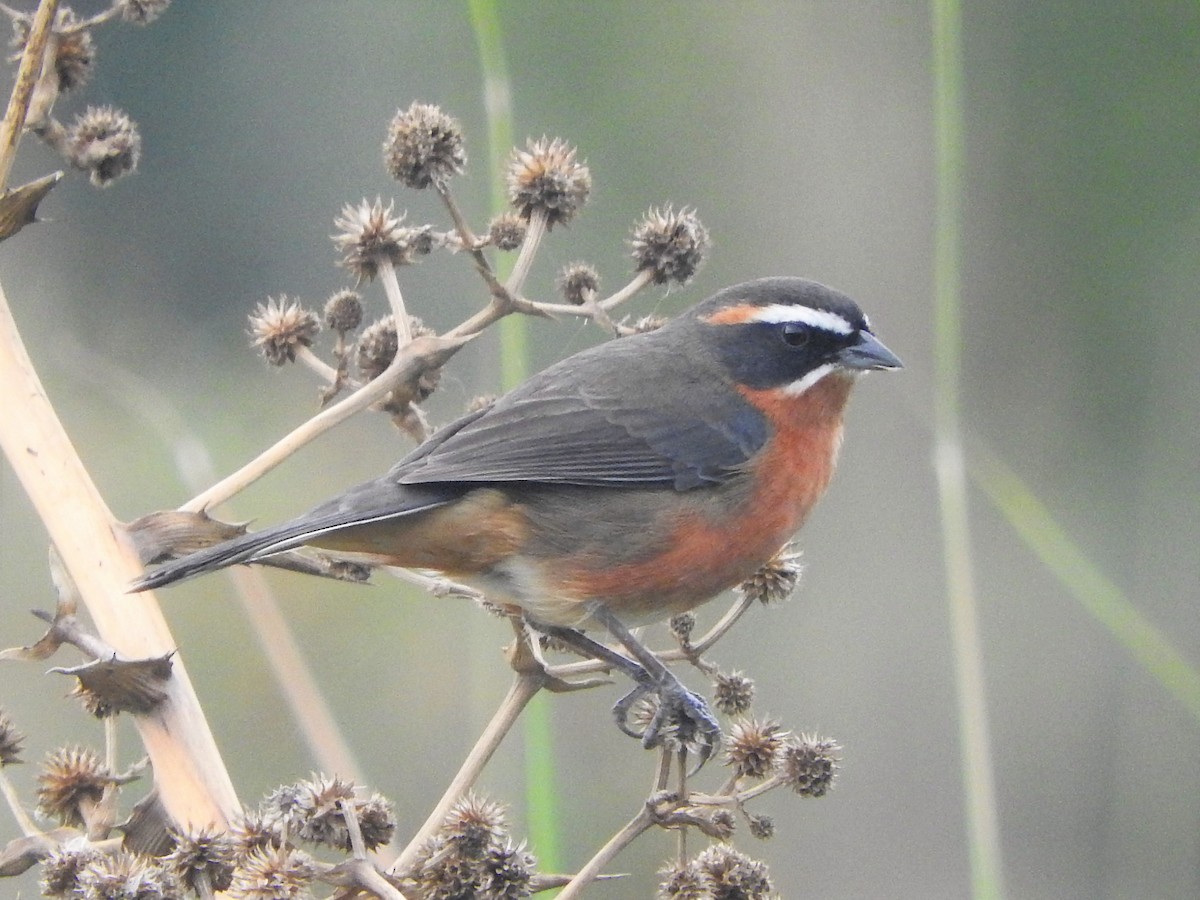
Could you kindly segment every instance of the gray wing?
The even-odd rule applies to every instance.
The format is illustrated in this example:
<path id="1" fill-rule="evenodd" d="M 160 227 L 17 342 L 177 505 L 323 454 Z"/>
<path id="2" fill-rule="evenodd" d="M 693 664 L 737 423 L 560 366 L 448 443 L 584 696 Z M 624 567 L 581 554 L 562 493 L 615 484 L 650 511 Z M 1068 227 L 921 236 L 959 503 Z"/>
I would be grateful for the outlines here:
<path id="1" fill-rule="evenodd" d="M 535 482 L 586 485 L 671 485 L 681 490 L 723 481 L 736 471 L 764 444 L 769 430 L 765 418 L 730 386 L 714 380 L 715 373 L 690 359 L 665 358 L 658 342 L 627 337 L 575 356 L 543 372 L 487 410 L 459 420 L 401 462 L 388 475 L 404 485 L 452 482 Z M 671 368 L 676 395 L 667 395 L 656 381 L 665 367 Z"/>

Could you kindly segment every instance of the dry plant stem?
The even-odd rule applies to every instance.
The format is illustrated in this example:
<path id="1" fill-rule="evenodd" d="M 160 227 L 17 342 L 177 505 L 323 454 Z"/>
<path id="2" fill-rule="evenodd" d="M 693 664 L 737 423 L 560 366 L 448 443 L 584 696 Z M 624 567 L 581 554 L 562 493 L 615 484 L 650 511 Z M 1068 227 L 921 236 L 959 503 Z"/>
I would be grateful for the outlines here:
<path id="1" fill-rule="evenodd" d="M 24 836 L 30 836 L 41 833 L 41 829 L 33 821 L 22 805 L 19 797 L 6 773 L 0 768 L 0 792 L 3 796 Z"/>
<path id="2" fill-rule="evenodd" d="M 224 502 L 277 466 L 302 447 L 332 428 L 383 398 L 398 386 L 416 377 L 427 366 L 441 365 L 470 339 L 446 337 L 420 337 L 401 349 L 385 371 L 357 391 L 312 417 L 240 469 L 184 504 L 180 510 L 191 512 L 204 511 Z"/>
<path id="3" fill-rule="evenodd" d="M 29 109 L 29 103 L 41 73 L 46 48 L 52 33 L 52 27 L 58 6 L 58 0 L 42 0 L 34 15 L 4 119 L 0 126 L 0 191 L 6 186 Z"/>
<path id="4" fill-rule="evenodd" d="M 276 684 L 289 707 L 318 768 L 362 783 L 366 781 L 301 651 L 263 572 L 258 567 L 236 566 L 227 570 L 238 600 L 262 648 Z M 64 348 L 64 355 L 95 375 L 115 403 L 123 405 L 169 448 L 182 482 L 193 491 L 216 480 L 209 450 L 178 412 L 171 399 L 141 377 L 83 346 L 72 344 Z M 98 659 L 110 651 L 99 647 L 87 652 Z"/>
<path id="5" fill-rule="evenodd" d="M 510 295 L 515 296 L 519 294 L 531 269 L 534 258 L 548 229 L 549 213 L 544 209 L 539 208 L 533 210 L 530 216 L 527 232 L 511 274 L 504 285 Z"/>
<path id="6" fill-rule="evenodd" d="M 255 567 L 238 566 L 229 568 L 228 574 L 236 586 L 236 594 L 264 653 L 276 683 L 318 767 L 323 771 L 339 775 L 361 784 L 367 781 L 298 645 L 296 638 L 262 572 Z"/>
<path id="7" fill-rule="evenodd" d="M 4 294 L 0 289 L 0 381 L 5 393 L 4 415 L 0 417 L 0 444 L 38 513 L 86 605 L 101 637 L 126 658 L 147 658 L 167 655 L 177 648 L 152 593 L 127 595 L 127 585 L 143 570 L 137 555 L 96 489 L 53 410 L 24 347 Z M 181 659 L 174 657 L 173 677 L 165 684 L 166 700 L 153 714 L 133 718 L 154 765 L 155 780 L 167 812 L 179 823 L 223 825 L 239 810 L 238 801 Z"/>
<path id="8" fill-rule="evenodd" d="M 594 304 L 601 314 L 606 314 L 625 302 L 653 283 L 653 270 L 642 269 L 627 284 L 618 291 Z M 532 306 L 543 312 L 589 318 L 599 318 L 590 305 L 577 306 L 573 305 L 541 302 L 535 302 Z"/>
<path id="9" fill-rule="evenodd" d="M 407 311 L 394 266 L 390 259 L 382 256 L 377 262 L 379 277 L 390 305 L 397 331 L 398 347 L 404 347 L 412 341 L 411 321 Z"/>
<path id="10" fill-rule="evenodd" d="M 337 381 L 337 370 L 321 359 L 307 347 L 299 347 L 296 352 L 297 361 L 302 363 L 319 377 L 331 385 Z"/>
<path id="11" fill-rule="evenodd" d="M 591 883 L 597 879 L 608 865 L 622 850 L 654 825 L 654 818 L 647 803 L 641 811 L 603 846 L 574 877 L 558 895 L 557 900 L 572 900 L 580 895 Z"/>
<path id="12" fill-rule="evenodd" d="M 545 683 L 545 674 L 539 671 L 519 672 L 509 691 L 447 789 L 424 823 L 389 869 L 392 874 L 404 874 L 410 870 L 423 844 L 439 830 L 452 806 L 471 790 L 488 762 L 510 730 L 525 707 Z"/>

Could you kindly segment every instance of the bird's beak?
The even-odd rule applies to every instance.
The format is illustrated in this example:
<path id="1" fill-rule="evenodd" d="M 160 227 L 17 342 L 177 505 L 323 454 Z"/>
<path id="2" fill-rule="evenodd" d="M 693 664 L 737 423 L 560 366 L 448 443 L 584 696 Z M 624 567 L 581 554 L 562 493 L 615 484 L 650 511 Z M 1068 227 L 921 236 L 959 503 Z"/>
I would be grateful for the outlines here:
<path id="1" fill-rule="evenodd" d="M 904 368 L 901 360 L 872 334 L 866 331 L 860 331 L 857 343 L 844 349 L 837 354 L 837 364 L 849 369 L 860 370 L 882 370 Z"/>

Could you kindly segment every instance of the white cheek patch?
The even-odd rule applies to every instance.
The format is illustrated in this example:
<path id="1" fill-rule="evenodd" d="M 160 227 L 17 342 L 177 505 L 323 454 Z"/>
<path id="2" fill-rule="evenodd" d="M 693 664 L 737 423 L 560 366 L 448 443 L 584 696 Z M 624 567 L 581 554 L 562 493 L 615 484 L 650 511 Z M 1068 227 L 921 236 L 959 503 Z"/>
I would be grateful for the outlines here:
<path id="1" fill-rule="evenodd" d="M 800 396 L 827 375 L 834 371 L 837 367 L 832 363 L 825 363 L 815 368 L 799 379 L 783 386 L 781 390 L 786 396 L 795 397 Z"/>
<path id="2" fill-rule="evenodd" d="M 853 325 L 839 313 L 797 305 L 771 304 L 758 309 L 750 315 L 746 321 L 777 324 L 790 323 L 803 324 L 838 335 L 849 335 L 855 330 Z"/>

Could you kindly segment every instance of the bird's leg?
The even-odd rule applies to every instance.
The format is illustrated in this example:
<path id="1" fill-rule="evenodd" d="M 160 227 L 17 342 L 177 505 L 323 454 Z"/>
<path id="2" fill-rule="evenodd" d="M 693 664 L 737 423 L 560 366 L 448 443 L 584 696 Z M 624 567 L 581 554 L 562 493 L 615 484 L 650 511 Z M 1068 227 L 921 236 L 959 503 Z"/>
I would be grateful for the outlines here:
<path id="1" fill-rule="evenodd" d="M 675 738 L 685 747 L 696 744 L 700 766 L 709 759 L 720 743 L 720 726 L 703 697 L 687 689 L 673 672 L 651 651 L 606 607 L 596 603 L 591 610 L 592 618 L 606 627 L 640 664 L 640 673 L 631 675 L 637 683 L 636 687 L 616 704 L 614 710 L 620 730 L 642 739 L 644 747 L 650 748 L 662 744 L 665 728 L 673 729 Z M 656 694 L 660 703 L 650 723 L 640 735 L 630 729 L 626 721 L 629 711 L 636 702 L 648 693 Z"/>

